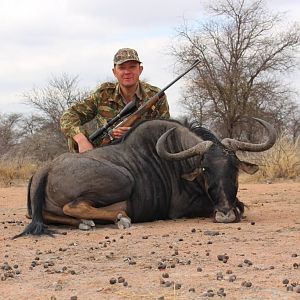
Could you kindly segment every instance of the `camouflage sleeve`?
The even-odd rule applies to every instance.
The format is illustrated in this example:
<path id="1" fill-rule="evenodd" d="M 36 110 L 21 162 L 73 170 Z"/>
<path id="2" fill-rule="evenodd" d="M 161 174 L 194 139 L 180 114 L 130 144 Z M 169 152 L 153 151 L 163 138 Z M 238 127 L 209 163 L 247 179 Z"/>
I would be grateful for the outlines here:
<path id="1" fill-rule="evenodd" d="M 98 111 L 97 106 L 96 95 L 92 93 L 92 95 L 81 102 L 73 104 L 62 116 L 60 120 L 61 131 L 68 137 L 71 138 L 75 135 L 79 133 L 87 134 L 82 125 L 92 120 L 96 116 Z"/>
<path id="2" fill-rule="evenodd" d="M 164 93 L 164 95 L 159 101 L 157 105 L 157 109 L 159 113 L 159 117 L 164 119 L 168 119 L 170 118 L 169 107 L 167 99 L 167 97 Z"/>

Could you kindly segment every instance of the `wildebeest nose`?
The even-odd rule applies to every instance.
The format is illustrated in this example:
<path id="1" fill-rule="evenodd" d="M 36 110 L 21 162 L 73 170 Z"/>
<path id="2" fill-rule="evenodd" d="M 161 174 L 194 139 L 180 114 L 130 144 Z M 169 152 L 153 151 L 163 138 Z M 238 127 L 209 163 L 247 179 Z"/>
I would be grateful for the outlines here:
<path id="1" fill-rule="evenodd" d="M 214 218 L 216 222 L 223 223 L 230 223 L 239 221 L 239 219 L 236 213 L 235 209 L 229 209 L 229 211 L 226 207 L 226 209 L 222 208 L 223 209 L 217 210 L 215 212 Z"/>

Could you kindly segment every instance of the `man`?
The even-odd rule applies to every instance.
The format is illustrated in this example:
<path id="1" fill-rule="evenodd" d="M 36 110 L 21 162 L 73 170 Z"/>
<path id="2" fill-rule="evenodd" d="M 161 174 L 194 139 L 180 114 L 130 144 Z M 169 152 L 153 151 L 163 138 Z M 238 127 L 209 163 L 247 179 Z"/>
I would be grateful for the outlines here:
<path id="1" fill-rule="evenodd" d="M 99 127 L 101 127 L 120 112 L 128 102 L 135 101 L 138 108 L 139 106 L 160 91 L 160 89 L 144 82 L 140 81 L 140 76 L 143 70 L 143 67 L 137 53 L 134 49 L 126 48 L 122 48 L 115 54 L 113 62 L 114 64 L 112 71 L 117 80 L 115 83 L 109 82 L 104 83 L 90 96 L 82 102 L 73 105 L 61 116 L 61 130 L 68 138 L 69 149 L 73 152 L 76 147 L 80 153 L 92 149 L 94 147 L 88 139 L 86 131 L 81 126 L 95 118 Z M 170 118 L 168 102 L 165 94 L 152 109 L 141 118 L 145 119 L 166 118 Z M 128 131 L 129 127 L 119 127 L 110 131 L 111 138 L 120 138 Z"/>

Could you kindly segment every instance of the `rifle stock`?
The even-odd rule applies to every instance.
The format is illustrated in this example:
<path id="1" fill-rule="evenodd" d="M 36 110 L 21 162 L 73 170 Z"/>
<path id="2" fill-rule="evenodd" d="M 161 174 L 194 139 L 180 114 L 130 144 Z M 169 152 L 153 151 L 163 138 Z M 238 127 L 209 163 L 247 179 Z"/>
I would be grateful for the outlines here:
<path id="1" fill-rule="evenodd" d="M 151 107 L 155 105 L 164 94 L 164 93 L 159 92 L 148 100 L 147 102 L 142 105 L 134 112 L 129 116 L 116 125 L 114 128 L 123 127 L 130 127 L 135 123 L 142 118 L 142 117 Z M 110 143 L 111 141 L 110 137 L 106 136 L 101 140 L 101 145 L 106 145 Z"/>
<path id="2" fill-rule="evenodd" d="M 142 116 L 155 105 L 164 94 L 165 90 L 166 90 L 181 78 L 194 68 L 194 67 L 200 63 L 200 60 L 196 60 L 187 70 L 177 77 L 170 83 L 156 94 L 143 104 L 134 112 L 129 115 L 131 116 L 129 116 L 119 123 L 115 128 L 122 127 L 130 127 L 136 122 L 141 119 Z M 98 130 L 93 133 L 89 138 L 92 142 L 97 138 L 104 133 L 107 133 L 107 128 L 108 126 L 103 126 L 104 130 Z M 102 140 L 101 145 L 105 145 L 110 143 L 111 142 L 111 138 L 109 136 L 105 136 Z M 113 124 L 109 124 L 109 127 L 111 125 Z M 110 123 L 112 122 L 107 122 Z"/>

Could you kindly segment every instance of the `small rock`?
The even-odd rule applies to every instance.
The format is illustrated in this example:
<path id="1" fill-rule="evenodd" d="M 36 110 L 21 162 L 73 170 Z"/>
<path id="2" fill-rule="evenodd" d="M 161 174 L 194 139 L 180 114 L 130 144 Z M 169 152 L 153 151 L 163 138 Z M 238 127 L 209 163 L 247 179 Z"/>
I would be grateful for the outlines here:
<path id="1" fill-rule="evenodd" d="M 163 270 L 166 269 L 166 264 L 161 262 L 159 262 L 158 267 L 159 270 Z"/>
<path id="2" fill-rule="evenodd" d="M 175 290 L 179 290 L 181 288 L 181 284 L 180 283 L 176 283 L 175 286 Z"/>
<path id="3" fill-rule="evenodd" d="M 228 255 L 218 255 L 217 257 L 219 261 L 223 261 L 221 262 L 226 263 L 228 261 L 229 257 Z"/>
<path id="4" fill-rule="evenodd" d="M 60 291 L 64 288 L 63 287 L 61 284 L 57 284 L 55 287 L 55 291 Z"/>
<path id="5" fill-rule="evenodd" d="M 166 281 L 164 285 L 167 287 L 170 287 L 172 284 L 172 282 L 168 281 Z"/>
<path id="6" fill-rule="evenodd" d="M 207 292 L 202 295 L 205 297 L 214 297 L 215 294 L 214 294 L 213 290 L 208 290 Z"/>
<path id="7" fill-rule="evenodd" d="M 281 282 L 286 285 L 289 283 L 289 280 L 287 279 L 285 279 Z"/>
<path id="8" fill-rule="evenodd" d="M 220 288 L 217 292 L 217 295 L 221 297 L 226 297 L 226 292 L 225 294 L 224 288 Z"/>
<path id="9" fill-rule="evenodd" d="M 249 281 L 244 281 L 244 283 L 243 281 L 241 285 L 244 287 L 250 288 L 252 285 L 253 284 Z"/>
<path id="10" fill-rule="evenodd" d="M 244 263 L 249 266 L 253 265 L 253 264 L 250 260 L 246 259 L 245 258 Z"/>
<path id="11" fill-rule="evenodd" d="M 207 230 L 208 231 L 204 231 L 203 234 L 205 235 L 212 236 L 216 236 L 221 234 L 217 231 L 213 231 Z"/>
<path id="12" fill-rule="evenodd" d="M 117 281 L 117 279 L 115 278 L 111 278 L 109 281 L 110 284 L 115 284 Z"/>

